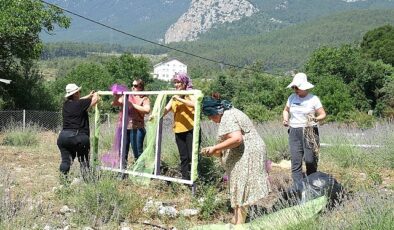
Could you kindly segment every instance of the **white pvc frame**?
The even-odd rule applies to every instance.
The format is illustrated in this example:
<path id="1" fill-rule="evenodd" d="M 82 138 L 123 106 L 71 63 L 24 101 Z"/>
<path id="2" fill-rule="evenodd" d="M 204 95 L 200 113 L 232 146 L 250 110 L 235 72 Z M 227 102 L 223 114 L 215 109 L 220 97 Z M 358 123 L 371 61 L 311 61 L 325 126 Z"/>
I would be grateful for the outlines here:
<path id="1" fill-rule="evenodd" d="M 109 167 L 99 166 L 98 165 L 99 169 L 112 171 L 117 172 L 130 174 L 134 176 L 138 176 L 168 181 L 186 184 L 190 185 L 194 185 L 194 182 L 192 177 L 188 180 L 176 178 L 165 176 L 160 175 L 161 144 L 162 138 L 162 117 L 159 122 L 159 127 L 156 133 L 156 141 L 155 162 L 155 166 L 153 174 L 144 173 L 132 171 L 130 170 L 122 169 L 123 159 L 124 154 L 125 156 L 126 146 L 123 144 L 126 140 L 128 116 L 123 116 L 122 121 L 121 150 L 121 155 L 119 163 L 119 169 Z M 128 95 L 155 95 L 159 94 L 174 95 L 193 95 L 197 96 L 202 94 L 200 90 L 196 90 L 178 91 L 173 90 L 171 91 L 126 91 L 119 94 L 123 94 L 123 101 L 128 101 Z M 113 91 L 99 91 L 98 94 L 101 95 L 113 95 Z M 123 103 L 123 114 L 127 114 L 126 111 L 128 111 L 128 103 Z M 193 129 L 193 137 L 199 134 L 200 127 Z M 192 170 L 194 164 L 197 168 L 197 162 L 193 162 L 196 160 L 192 157 Z M 192 148 L 193 150 L 192 155 L 197 154 L 193 151 L 196 149 L 194 140 Z M 195 122 L 200 115 L 195 112 L 194 117 Z M 193 191 L 195 187 L 193 186 Z M 98 151 L 96 154 L 98 155 Z"/>

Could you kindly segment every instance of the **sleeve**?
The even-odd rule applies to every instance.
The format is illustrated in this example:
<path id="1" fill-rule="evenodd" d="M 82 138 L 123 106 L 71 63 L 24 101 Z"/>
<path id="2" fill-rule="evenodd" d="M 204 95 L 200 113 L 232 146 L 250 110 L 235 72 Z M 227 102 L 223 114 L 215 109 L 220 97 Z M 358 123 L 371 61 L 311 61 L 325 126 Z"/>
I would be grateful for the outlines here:
<path id="1" fill-rule="evenodd" d="M 241 130 L 240 126 L 234 114 L 231 110 L 226 110 L 228 111 L 225 111 L 221 119 L 221 121 L 218 130 L 218 136 L 220 137 L 226 135 L 226 134 Z"/>
<path id="2" fill-rule="evenodd" d="M 79 100 L 80 102 L 80 106 L 82 111 L 85 111 L 89 109 L 90 105 L 92 100 L 89 98 L 85 99 L 81 99 Z"/>
<path id="3" fill-rule="evenodd" d="M 294 95 L 295 94 L 291 94 L 288 98 L 286 104 L 287 107 L 290 107 L 290 103 Z"/>
<path id="4" fill-rule="evenodd" d="M 315 110 L 322 108 L 323 106 L 319 98 L 320 97 L 315 96 L 314 105 Z"/>

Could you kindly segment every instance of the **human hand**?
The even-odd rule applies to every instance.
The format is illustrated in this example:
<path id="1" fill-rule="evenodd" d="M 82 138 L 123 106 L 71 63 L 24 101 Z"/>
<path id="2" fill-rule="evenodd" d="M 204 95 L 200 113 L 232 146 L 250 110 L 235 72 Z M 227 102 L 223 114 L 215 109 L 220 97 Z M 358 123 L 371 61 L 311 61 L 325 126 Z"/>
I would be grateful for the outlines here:
<path id="1" fill-rule="evenodd" d="M 221 156 L 221 152 L 220 150 L 216 150 L 214 146 L 209 146 L 211 147 L 206 147 L 201 149 L 201 153 L 202 155 L 207 157 L 214 156 L 219 157 Z"/>
<path id="2" fill-rule="evenodd" d="M 285 127 L 288 127 L 289 123 L 288 125 L 288 120 L 283 120 L 283 122 L 282 122 Z"/>

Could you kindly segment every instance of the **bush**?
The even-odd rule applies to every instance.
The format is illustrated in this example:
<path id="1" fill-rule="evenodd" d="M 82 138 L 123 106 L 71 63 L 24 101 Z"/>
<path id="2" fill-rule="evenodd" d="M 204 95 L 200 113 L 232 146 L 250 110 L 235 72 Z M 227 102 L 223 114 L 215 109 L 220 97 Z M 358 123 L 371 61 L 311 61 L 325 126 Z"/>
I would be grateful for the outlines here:
<path id="1" fill-rule="evenodd" d="M 112 174 L 104 174 L 100 179 L 100 180 L 95 183 L 84 184 L 79 187 L 74 188 L 72 192 L 59 193 L 66 202 L 71 202 L 70 206 L 75 207 L 76 212 L 72 217 L 73 221 L 79 225 L 88 224 L 99 227 L 110 222 L 118 222 L 126 220 L 130 222 L 135 222 L 140 217 L 143 204 L 143 200 L 133 191 L 123 191 L 118 182 L 113 178 Z M 71 189 L 66 187 L 63 189 Z"/>
<path id="2" fill-rule="evenodd" d="M 41 131 L 41 130 L 38 126 L 34 125 L 29 125 L 24 129 L 20 126 L 14 125 L 10 125 L 5 131 L 5 136 L 3 140 L 3 145 L 20 146 L 34 146 L 38 144 L 39 140 L 37 133 Z"/>

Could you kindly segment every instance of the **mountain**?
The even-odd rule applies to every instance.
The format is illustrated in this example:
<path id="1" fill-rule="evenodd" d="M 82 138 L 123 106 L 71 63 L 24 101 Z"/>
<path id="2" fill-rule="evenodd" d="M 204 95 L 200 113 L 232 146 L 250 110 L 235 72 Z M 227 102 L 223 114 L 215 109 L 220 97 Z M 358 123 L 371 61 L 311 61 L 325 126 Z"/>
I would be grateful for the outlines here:
<path id="1" fill-rule="evenodd" d="M 217 36 L 222 38 L 214 40 L 209 38 L 218 35 L 217 31 L 211 37 L 208 33 L 207 37 L 193 42 L 186 42 L 176 43 L 176 48 L 196 55 L 230 64 L 241 66 L 248 65 L 258 62 L 262 63 L 265 71 L 278 71 L 282 72 L 301 68 L 312 52 L 316 49 L 322 46 L 338 46 L 342 44 L 359 44 L 364 34 L 368 31 L 380 26 L 388 24 L 394 25 L 394 9 L 389 9 L 385 10 L 357 10 L 344 12 L 323 17 L 300 24 L 292 25 L 268 33 L 245 35 L 240 32 L 236 33 L 231 37 Z M 209 62 L 180 53 L 173 51 L 168 56 L 176 57 L 191 66 L 203 66 L 211 68 L 218 68 L 223 67 L 215 63 Z"/>
<path id="2" fill-rule="evenodd" d="M 165 43 L 184 41 L 192 41 L 197 39 L 199 34 L 207 31 L 215 25 L 220 24 L 233 22 L 245 17 L 249 17 L 254 13 L 258 12 L 258 9 L 252 5 L 249 1 L 243 0 L 207 0 L 203 1 L 197 0 L 193 0 L 190 7 L 187 12 L 182 15 L 175 24 L 172 25 L 167 31 L 165 35 Z"/>
<path id="3" fill-rule="evenodd" d="M 211 39 L 221 39 L 217 36 L 231 37 L 235 35 L 254 35 L 274 31 L 285 27 L 302 23 L 336 13 L 358 9 L 383 9 L 394 8 L 394 2 L 390 0 L 266 0 L 110 0 L 46 0 L 49 2 L 81 15 L 143 38 L 158 42 L 166 42 L 196 40 L 200 38 Z M 125 45 L 144 43 L 139 40 L 91 23 L 71 14 L 72 20 L 71 28 L 64 30 L 57 30 L 54 35 L 42 34 L 42 38 L 46 42 L 62 41 L 108 43 L 117 43 Z"/>

